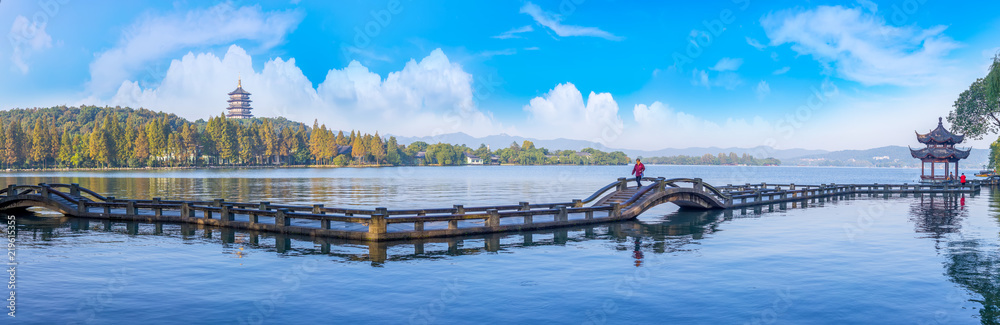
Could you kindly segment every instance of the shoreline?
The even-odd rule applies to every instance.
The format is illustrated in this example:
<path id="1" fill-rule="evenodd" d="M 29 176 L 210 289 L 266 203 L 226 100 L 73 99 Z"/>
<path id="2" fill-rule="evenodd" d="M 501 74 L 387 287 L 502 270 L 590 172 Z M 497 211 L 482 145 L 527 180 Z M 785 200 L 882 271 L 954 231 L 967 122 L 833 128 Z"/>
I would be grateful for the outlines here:
<path id="1" fill-rule="evenodd" d="M 627 166 L 632 165 L 531 165 L 501 164 L 499 165 L 452 165 L 448 166 L 438 165 L 350 165 L 346 166 L 328 165 L 292 165 L 270 166 L 186 166 L 164 167 L 120 167 L 98 168 L 45 168 L 11 169 L 0 170 L 0 173 L 45 172 L 80 171 L 90 172 L 109 171 L 148 171 L 171 170 L 200 170 L 223 169 L 272 169 L 295 168 L 383 168 L 406 167 L 479 167 L 502 166 L 544 166 L 557 167 L 562 166 L 569 167 L 592 166 Z M 724 165 L 680 165 L 658 164 L 645 164 L 649 166 L 688 166 L 733 168 L 780 167 L 813 168 L 855 168 L 862 169 L 866 168 L 889 169 L 921 169 L 918 167 L 867 167 L 845 166 L 820 166 L 798 165 L 758 166 Z"/>

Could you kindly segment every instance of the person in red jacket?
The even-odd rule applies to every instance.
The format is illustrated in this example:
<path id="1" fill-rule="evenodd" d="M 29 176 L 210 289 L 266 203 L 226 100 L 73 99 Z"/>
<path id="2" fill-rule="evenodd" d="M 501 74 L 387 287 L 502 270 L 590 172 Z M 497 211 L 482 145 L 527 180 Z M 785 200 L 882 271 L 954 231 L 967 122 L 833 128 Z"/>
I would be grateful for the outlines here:
<path id="1" fill-rule="evenodd" d="M 966 182 L 966 177 L 964 173 L 962 173 L 960 179 L 960 184 L 964 186 Z"/>
<path id="2" fill-rule="evenodd" d="M 632 174 L 636 176 L 636 181 L 639 187 L 641 187 L 642 186 L 641 181 L 645 168 L 643 164 L 641 163 L 640 159 L 636 158 L 636 163 L 633 169 Z"/>

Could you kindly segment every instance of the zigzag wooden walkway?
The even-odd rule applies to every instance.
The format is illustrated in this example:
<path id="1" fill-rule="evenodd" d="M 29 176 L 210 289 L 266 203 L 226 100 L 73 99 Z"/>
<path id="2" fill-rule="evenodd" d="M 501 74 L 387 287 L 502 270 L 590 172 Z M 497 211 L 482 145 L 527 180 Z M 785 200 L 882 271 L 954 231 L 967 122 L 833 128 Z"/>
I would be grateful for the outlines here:
<path id="1" fill-rule="evenodd" d="M 374 241 L 445 237 L 502 232 L 535 230 L 630 219 L 655 206 L 669 202 L 685 208 L 700 209 L 726 209 L 751 207 L 837 196 L 859 194 L 885 195 L 978 193 L 983 185 L 996 185 L 996 181 L 971 183 L 961 186 L 954 184 L 825 184 L 819 185 L 763 184 L 728 185 L 716 188 L 697 179 L 679 178 L 671 179 L 646 177 L 649 184 L 640 188 L 628 185 L 635 180 L 621 178 L 598 190 L 588 198 L 559 203 L 502 205 L 473 207 L 457 205 L 450 208 L 390 210 L 385 208 L 365 209 L 332 208 L 319 204 L 308 206 L 271 204 L 267 202 L 246 203 L 225 201 L 221 199 L 210 201 L 176 201 L 153 198 L 149 200 L 121 199 L 105 196 L 75 184 L 9 185 L 0 191 L 0 212 L 31 207 L 41 207 L 75 217 L 153 223 L 166 222 L 189 223 L 269 232 Z"/>

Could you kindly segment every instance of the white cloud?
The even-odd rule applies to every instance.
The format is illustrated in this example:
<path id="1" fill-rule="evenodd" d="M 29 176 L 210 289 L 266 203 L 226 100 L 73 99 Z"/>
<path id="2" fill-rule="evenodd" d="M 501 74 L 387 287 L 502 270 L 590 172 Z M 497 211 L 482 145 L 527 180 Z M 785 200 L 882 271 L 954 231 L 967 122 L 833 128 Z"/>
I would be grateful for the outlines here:
<path id="1" fill-rule="evenodd" d="M 945 27 L 940 25 L 925 30 L 915 26 L 896 27 L 887 24 L 882 18 L 855 8 L 821 6 L 813 10 L 789 10 L 766 15 L 760 21 L 770 39 L 770 45 L 791 44 L 791 48 L 799 54 L 810 55 L 822 64 L 830 64 L 839 77 L 869 85 L 902 85 L 906 86 L 927 84 L 951 69 L 951 64 L 946 58 L 950 51 L 959 45 L 943 34 Z"/>
<path id="2" fill-rule="evenodd" d="M 763 100 L 771 91 L 769 84 L 765 81 L 761 80 L 758 84 L 755 89 L 755 92 L 758 98 L 758 100 Z"/>
<path id="3" fill-rule="evenodd" d="M 872 13 L 877 13 L 878 11 L 878 5 L 873 2 L 869 0 L 857 0 L 858 4 L 863 8 L 868 11 Z"/>
<path id="4" fill-rule="evenodd" d="M 8 38 L 13 48 L 11 58 L 14 68 L 23 74 L 27 74 L 30 69 L 26 60 L 30 58 L 33 54 L 52 47 L 52 37 L 46 33 L 46 24 L 38 25 L 29 21 L 26 17 L 19 15 L 15 18 L 9 33 Z"/>
<path id="5" fill-rule="evenodd" d="M 524 13 L 529 15 L 539 24 L 550 29 L 558 35 L 562 37 L 577 36 L 583 36 L 598 37 L 610 40 L 617 41 L 622 40 L 622 37 L 617 36 L 595 27 L 588 27 L 568 25 L 563 25 L 561 22 L 564 17 L 547 12 L 543 10 L 537 5 L 528 2 L 520 8 L 520 13 Z"/>
<path id="6" fill-rule="evenodd" d="M 503 39 L 517 38 L 521 38 L 521 36 L 516 34 L 530 32 L 534 30 L 531 25 L 524 26 L 512 29 L 495 36 L 492 36 L 492 38 Z"/>
<path id="7" fill-rule="evenodd" d="M 763 51 L 767 46 L 762 44 L 758 41 L 749 37 L 746 37 L 746 40 L 749 45 L 757 49 L 758 50 Z"/>
<path id="8" fill-rule="evenodd" d="M 284 41 L 284 37 L 296 27 L 303 17 L 302 13 L 295 11 L 273 12 L 263 12 L 259 6 L 235 8 L 231 3 L 226 2 L 210 8 L 182 13 L 174 13 L 162 16 L 146 15 L 137 19 L 135 23 L 127 29 L 114 47 L 96 55 L 96 59 L 90 64 L 91 79 L 89 84 L 90 90 L 100 96 L 114 90 L 123 80 L 135 77 L 135 73 L 152 61 L 165 58 L 187 48 L 213 46 L 231 43 L 238 40 L 246 40 L 254 42 L 264 49 L 269 49 Z"/>
<path id="9" fill-rule="evenodd" d="M 285 60 L 278 58 L 267 61 L 259 72 L 253 69 L 252 58 L 240 47 L 232 45 L 222 59 L 210 53 L 190 54 L 172 62 L 159 86 L 154 88 L 143 88 L 136 82 L 124 81 L 108 104 L 136 107 L 142 107 L 174 113 L 190 119 L 217 116 L 225 111 L 227 94 L 234 89 L 237 76 L 241 74 L 243 87 L 252 94 L 254 116 L 285 117 L 291 120 L 310 122 L 315 118 L 333 129 L 375 131 L 406 136 L 422 136 L 463 131 L 476 137 L 505 132 L 490 114 L 476 108 L 472 75 L 464 71 L 461 66 L 450 61 L 439 48 L 419 61 L 411 60 L 399 71 L 389 73 L 385 78 L 370 71 L 358 61 L 352 61 L 346 68 L 329 70 L 324 81 L 315 88 L 298 67 L 294 59 Z"/>
<path id="10" fill-rule="evenodd" d="M 785 66 L 772 72 L 772 75 L 781 75 L 786 73 L 790 71 L 790 67 L 789 66 Z"/>
<path id="11" fill-rule="evenodd" d="M 732 59 L 727 57 L 724 57 L 717 62 L 715 66 L 708 69 L 718 71 L 735 71 L 739 69 L 743 62 L 743 59 L 741 58 Z"/>
<path id="12" fill-rule="evenodd" d="M 507 56 L 514 55 L 517 53 L 516 49 L 508 48 L 508 49 L 492 51 L 484 51 L 479 54 L 484 57 L 490 58 L 494 56 Z"/>
<path id="13" fill-rule="evenodd" d="M 639 149 L 681 148 L 703 146 L 715 146 L 726 147 L 735 146 L 748 148 L 768 144 L 764 141 L 772 135 L 773 129 L 770 123 L 759 117 L 755 117 L 750 120 L 730 118 L 721 123 L 713 122 L 694 115 L 676 110 L 664 103 L 656 101 L 649 105 L 637 104 L 633 109 L 633 114 L 636 125 L 635 129 L 630 127 L 620 143 L 623 147 Z"/>
<path id="14" fill-rule="evenodd" d="M 709 72 L 697 69 L 693 69 L 692 74 L 692 85 L 701 86 L 708 88 L 717 87 L 722 87 L 728 90 L 732 90 L 743 84 L 743 80 L 738 74 L 731 72 L 716 72 L 714 78 L 710 76 Z"/>
<path id="15" fill-rule="evenodd" d="M 610 93 L 599 93 L 591 92 L 585 103 L 581 92 L 571 83 L 564 83 L 556 86 L 542 97 L 534 97 L 523 109 L 530 114 L 524 130 L 526 135 L 542 138 L 564 138 L 588 140 L 604 144 L 615 141 L 623 129 L 623 122 L 618 115 L 619 106 Z"/>

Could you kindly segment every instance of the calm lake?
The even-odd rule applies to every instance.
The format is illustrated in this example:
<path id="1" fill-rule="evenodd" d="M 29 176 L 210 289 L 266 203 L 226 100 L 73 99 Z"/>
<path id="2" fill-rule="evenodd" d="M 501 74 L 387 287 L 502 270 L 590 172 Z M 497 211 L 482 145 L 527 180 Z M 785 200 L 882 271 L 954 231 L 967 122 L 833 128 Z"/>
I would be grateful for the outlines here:
<path id="1" fill-rule="evenodd" d="M 1000 324 L 1000 192 L 984 189 L 980 195 L 963 197 L 859 197 L 742 211 L 679 211 L 675 205 L 660 205 L 632 221 L 499 236 L 500 246 L 487 249 L 487 236 L 412 242 L 373 243 L 291 237 L 178 224 L 130 224 L 68 218 L 45 211 L 17 216 L 17 316 L 14 323 L 51 324 L 290 324 L 294 323 L 463 324 L 473 323 L 642 324 L 687 323 L 728 324 Z M 629 173 L 631 166 L 471 166 L 455 167 L 242 169 L 0 173 L 5 184 L 74 183 L 117 198 L 216 199 L 373 208 L 450 207 L 455 204 L 473 205 L 560 202 L 587 197 L 597 189 Z M 692 166 L 649 166 L 647 177 L 699 177 L 714 185 L 753 183 L 839 184 L 856 183 L 916 183 L 920 169 Z"/>

